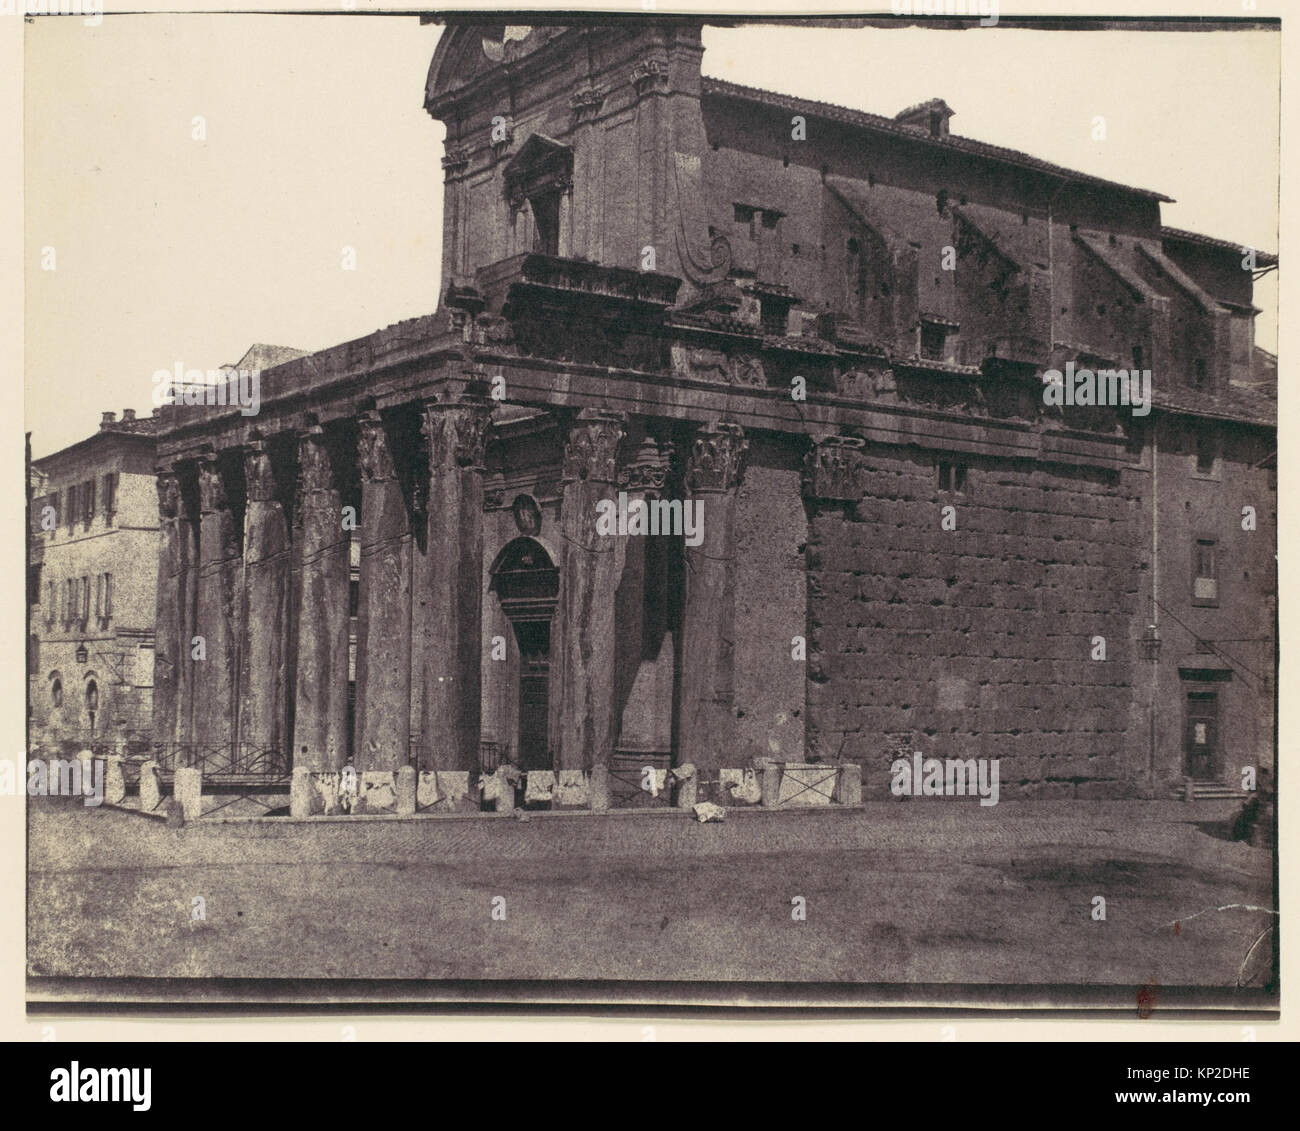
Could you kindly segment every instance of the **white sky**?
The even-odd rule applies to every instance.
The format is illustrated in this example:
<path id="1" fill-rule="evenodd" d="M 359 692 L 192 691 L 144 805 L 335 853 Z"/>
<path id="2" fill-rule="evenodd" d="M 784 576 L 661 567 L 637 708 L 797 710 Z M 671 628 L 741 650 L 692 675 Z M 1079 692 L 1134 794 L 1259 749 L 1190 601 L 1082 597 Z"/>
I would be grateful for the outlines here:
<path id="1" fill-rule="evenodd" d="M 442 128 L 422 110 L 424 81 L 440 29 L 408 16 L 109 16 L 95 29 L 74 18 L 26 24 L 26 416 L 37 458 L 94 432 L 102 410 L 150 412 L 151 375 L 160 367 L 211 368 L 236 361 L 254 341 L 316 350 L 436 308 L 441 258 Z M 1269 250 L 1277 249 L 1279 43 L 1270 32 L 1184 33 L 797 29 L 706 29 L 704 71 L 716 77 L 886 114 L 937 95 L 954 107 L 953 132 L 1024 151 L 1081 171 L 1164 192 L 1179 203 L 1164 206 L 1164 222 Z M 1276 272 L 1256 288 L 1259 345 L 1276 349 Z M 356 248 L 357 271 L 341 270 L 343 246 Z M 1107 140 L 1091 140 L 1094 115 L 1106 117 Z M 56 251 L 57 270 L 41 271 L 41 248 Z M 206 119 L 206 142 L 191 139 L 195 115 Z"/>

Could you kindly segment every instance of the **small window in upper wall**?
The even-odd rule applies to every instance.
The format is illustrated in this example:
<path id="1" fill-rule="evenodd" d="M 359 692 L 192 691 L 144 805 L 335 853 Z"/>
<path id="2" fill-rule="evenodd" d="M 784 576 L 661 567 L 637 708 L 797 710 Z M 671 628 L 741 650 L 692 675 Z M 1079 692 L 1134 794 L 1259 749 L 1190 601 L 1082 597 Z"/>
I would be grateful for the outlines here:
<path id="1" fill-rule="evenodd" d="M 1217 436 L 1211 432 L 1199 432 L 1196 438 L 1196 470 L 1199 475 L 1210 476 L 1215 474 L 1218 451 Z"/>
<path id="2" fill-rule="evenodd" d="M 1197 539 L 1194 545 L 1194 568 L 1192 601 L 1193 605 L 1208 606 L 1218 605 L 1217 579 L 1216 541 L 1212 539 Z"/>
<path id="3" fill-rule="evenodd" d="M 947 328 L 937 323 L 922 320 L 920 334 L 920 350 L 922 358 L 934 360 L 943 360 L 944 356 L 947 336 Z"/>
<path id="4" fill-rule="evenodd" d="M 966 465 L 940 461 L 937 466 L 939 491 L 960 494 L 968 494 L 968 469 Z"/>
<path id="5" fill-rule="evenodd" d="M 1193 380 L 1194 387 L 1199 390 L 1205 390 L 1207 383 L 1207 366 L 1204 358 L 1196 358 L 1194 361 Z"/>

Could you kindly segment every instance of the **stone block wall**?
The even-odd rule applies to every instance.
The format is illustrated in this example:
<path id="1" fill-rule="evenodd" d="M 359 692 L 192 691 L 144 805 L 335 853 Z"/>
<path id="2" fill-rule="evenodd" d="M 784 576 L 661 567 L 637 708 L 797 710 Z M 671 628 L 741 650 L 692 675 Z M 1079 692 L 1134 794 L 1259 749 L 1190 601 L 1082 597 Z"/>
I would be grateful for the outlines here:
<path id="1" fill-rule="evenodd" d="M 1138 508 L 1114 473 L 968 459 L 964 493 L 938 491 L 935 461 L 930 454 L 867 446 L 862 503 L 815 508 L 807 552 L 810 622 L 808 739 L 810 747 L 826 760 L 839 758 L 862 765 L 864 799 L 888 797 L 889 766 L 898 751 L 922 750 L 927 756 L 1000 759 L 1004 798 L 1126 795 L 1143 766 L 1136 738 L 1125 736 L 1136 676 L 1140 566 L 1134 549 Z M 942 507 L 954 506 L 955 530 L 942 529 Z M 1097 636 L 1105 636 L 1106 660 L 1092 660 Z"/>

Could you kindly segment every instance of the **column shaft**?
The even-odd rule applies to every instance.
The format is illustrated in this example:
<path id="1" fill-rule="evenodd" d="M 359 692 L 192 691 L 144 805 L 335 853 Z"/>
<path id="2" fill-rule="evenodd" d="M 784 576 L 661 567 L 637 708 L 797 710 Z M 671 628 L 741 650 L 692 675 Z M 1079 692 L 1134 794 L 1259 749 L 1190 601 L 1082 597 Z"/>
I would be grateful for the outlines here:
<path id="1" fill-rule="evenodd" d="M 412 604 L 420 631 L 417 647 L 419 684 L 422 694 L 421 735 L 421 768 L 476 771 L 479 761 L 482 630 L 481 626 L 482 574 L 483 460 L 490 406 L 487 401 L 467 396 L 455 401 L 426 403 L 422 428 L 428 445 L 429 461 L 424 552 L 417 557 Z"/>
<path id="2" fill-rule="evenodd" d="M 685 546 L 685 608 L 682 631 L 681 678 L 678 761 L 695 763 L 704 779 L 716 779 L 716 771 L 736 755 L 734 728 L 735 504 L 746 445 L 742 430 L 736 425 L 718 424 L 697 434 L 686 470 L 690 501 L 700 504 L 703 537 L 698 547 Z"/>
<path id="3" fill-rule="evenodd" d="M 625 433 L 621 416 L 585 409 L 571 430 L 564 457 L 561 521 L 564 539 L 560 569 L 560 590 L 556 621 L 558 625 L 558 664 L 552 663 L 554 701 L 558 700 L 551 734 L 558 737 L 558 768 L 589 770 L 594 766 L 610 766 L 615 738 L 614 700 L 615 678 L 615 612 L 618 575 L 614 534 L 597 532 L 598 502 L 615 498 L 617 448 Z M 557 655 L 557 643 L 553 634 L 552 655 Z"/>
<path id="4" fill-rule="evenodd" d="M 408 764 L 409 720 L 411 688 L 411 544 L 407 509 L 384 427 L 377 413 L 362 415 L 358 458 L 362 472 L 360 588 L 357 631 L 355 753 L 358 770 L 396 770 Z"/>
<path id="5" fill-rule="evenodd" d="M 298 494 L 294 516 L 293 583 L 298 602 L 296 654 L 293 765 L 319 772 L 336 771 L 345 766 L 347 755 L 347 702 L 349 622 L 349 540 L 343 528 L 341 494 L 322 428 L 314 427 L 306 431 L 299 442 Z"/>
<path id="6" fill-rule="evenodd" d="M 205 749 L 204 760 L 217 756 L 216 747 L 229 749 L 236 736 L 237 647 L 242 589 L 243 566 L 235 520 L 229 504 L 223 470 L 216 456 L 210 454 L 199 463 L 199 490 L 200 504 L 197 621 L 194 634 L 203 638 L 203 659 L 193 661 L 195 714 L 192 741 Z"/>
<path id="7" fill-rule="evenodd" d="M 247 502 L 245 517 L 245 624 L 240 693 L 240 737 L 255 757 L 259 751 L 274 751 L 274 763 L 288 768 L 287 695 L 286 657 L 288 633 L 290 562 L 290 537 L 283 506 L 278 495 L 274 469 L 263 442 L 252 443 L 245 451 Z"/>

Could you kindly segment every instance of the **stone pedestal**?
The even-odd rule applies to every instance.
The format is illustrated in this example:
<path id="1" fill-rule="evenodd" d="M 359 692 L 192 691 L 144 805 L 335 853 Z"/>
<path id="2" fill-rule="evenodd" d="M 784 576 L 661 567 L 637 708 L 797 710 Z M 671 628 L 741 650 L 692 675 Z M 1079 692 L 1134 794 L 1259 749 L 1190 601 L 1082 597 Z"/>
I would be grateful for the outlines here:
<path id="1" fill-rule="evenodd" d="M 589 782 L 589 798 L 590 806 L 593 811 L 607 811 L 611 806 L 610 783 L 608 767 L 602 765 L 592 766 Z"/>
<path id="2" fill-rule="evenodd" d="M 395 788 L 396 792 L 395 811 L 398 815 L 408 816 L 415 815 L 417 804 L 417 773 L 413 766 L 405 765 L 398 768 L 395 775 Z"/>
<path id="3" fill-rule="evenodd" d="M 109 755 L 105 760 L 104 801 L 112 805 L 121 805 L 125 798 L 126 792 L 123 770 L 123 758 L 119 755 Z"/>
<path id="4" fill-rule="evenodd" d="M 176 802 L 180 805 L 183 817 L 186 822 L 196 820 L 202 815 L 202 801 L 201 797 L 202 779 L 201 771 L 196 768 L 178 768 L 175 772 L 173 784 L 173 792 Z"/>
<path id="5" fill-rule="evenodd" d="M 837 801 L 842 805 L 850 807 L 860 807 L 862 802 L 861 769 L 860 765 L 847 763 L 840 766 L 837 787 Z"/>
<path id="6" fill-rule="evenodd" d="M 157 762 L 151 760 L 142 764 L 140 772 L 139 787 L 140 806 L 142 812 L 149 813 L 155 812 L 159 807 L 162 797 L 158 766 Z"/>

